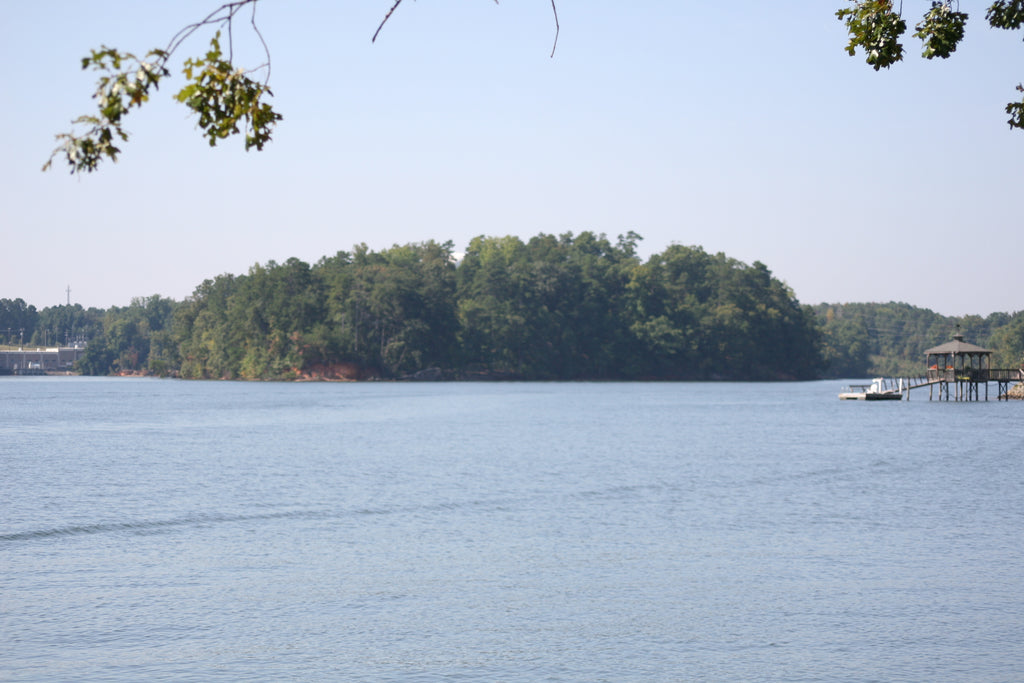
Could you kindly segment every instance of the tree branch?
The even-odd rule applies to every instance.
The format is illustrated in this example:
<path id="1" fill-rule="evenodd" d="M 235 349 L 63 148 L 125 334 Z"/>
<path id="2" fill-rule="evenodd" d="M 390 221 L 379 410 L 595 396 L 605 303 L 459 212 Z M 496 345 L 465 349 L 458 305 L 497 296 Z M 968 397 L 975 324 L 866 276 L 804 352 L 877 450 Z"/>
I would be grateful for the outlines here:
<path id="1" fill-rule="evenodd" d="M 403 0 L 395 0 L 395 2 L 385 15 L 371 39 L 372 44 L 375 42 L 379 34 L 394 12 L 399 6 Z M 554 16 L 556 31 L 551 56 L 553 57 L 557 48 L 557 44 L 560 30 L 556 4 L 555 0 L 551 0 L 551 4 Z M 498 0 L 495 0 L 495 4 L 499 4 Z"/>
<path id="2" fill-rule="evenodd" d="M 382 20 L 377 29 L 373 35 L 371 39 L 371 43 L 375 42 L 379 33 L 397 8 L 401 4 L 402 0 L 396 0 L 394 4 L 388 11 Z"/>
<path id="3" fill-rule="evenodd" d="M 560 29 L 556 5 L 555 4 L 555 0 L 551 0 L 551 4 L 554 16 L 556 31 L 552 51 L 550 56 L 553 58 L 556 50 Z"/>
<path id="4" fill-rule="evenodd" d="M 246 150 L 254 146 L 260 150 L 270 138 L 270 131 L 281 118 L 262 98 L 272 94 L 268 86 L 271 72 L 270 50 L 256 22 L 256 7 L 260 0 L 233 0 L 222 4 L 199 21 L 187 25 L 173 35 L 164 50 L 153 49 L 143 59 L 104 46 L 82 60 L 82 69 L 90 68 L 107 74 L 100 77 L 94 97 L 99 103 L 98 115 L 78 117 L 71 125 L 87 127 L 83 133 L 72 132 L 56 135 L 60 143 L 42 169 L 48 170 L 57 154 L 63 154 L 73 173 L 94 171 L 103 157 L 116 161 L 120 151 L 113 143 L 128 140 L 129 135 L 122 125 L 122 117 L 148 100 L 151 89 L 156 91 L 160 79 L 170 75 L 167 66 L 173 54 L 200 28 L 215 25 L 218 30 L 205 57 L 186 60 L 184 72 L 189 83 L 175 97 L 199 115 L 198 124 L 213 146 L 220 139 L 239 132 L 239 122 L 244 119 L 246 124 Z M 233 24 L 237 14 L 246 6 L 251 6 L 250 23 L 266 55 L 266 63 L 247 71 L 235 67 L 233 49 Z M 372 36 L 373 43 L 403 0 L 395 0 Z M 556 0 L 550 0 L 556 29 L 551 54 L 555 54 L 560 31 Z M 226 24 L 228 43 L 226 60 L 222 55 L 218 37 Z M 248 75 L 266 68 L 261 84 L 251 79 Z"/>

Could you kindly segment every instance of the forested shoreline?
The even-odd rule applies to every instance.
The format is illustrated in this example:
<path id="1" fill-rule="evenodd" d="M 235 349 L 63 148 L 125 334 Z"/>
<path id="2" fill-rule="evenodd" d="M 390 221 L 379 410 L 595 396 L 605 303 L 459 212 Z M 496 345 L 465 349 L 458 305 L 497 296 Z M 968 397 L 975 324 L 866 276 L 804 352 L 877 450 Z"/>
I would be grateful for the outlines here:
<path id="1" fill-rule="evenodd" d="M 8 343 L 48 345 L 87 340 L 86 352 L 76 368 L 85 375 L 144 374 L 201 379 L 313 379 L 724 380 L 768 381 L 917 373 L 923 349 L 947 340 L 959 323 L 974 342 L 994 346 L 1003 368 L 1017 365 L 1024 350 L 1024 314 L 948 318 L 907 304 L 800 304 L 792 291 L 759 261 L 751 265 L 692 246 L 673 245 L 643 261 L 635 254 L 639 236 L 632 232 L 611 243 L 603 234 L 556 235 L 540 234 L 526 241 L 516 237 L 476 237 L 463 255 L 454 253 L 452 243 L 423 242 L 396 246 L 375 253 L 363 244 L 309 264 L 298 259 L 254 265 L 245 275 L 222 274 L 202 282 L 184 302 L 156 296 L 133 299 L 129 306 L 101 310 L 72 305 L 36 310 L 19 299 L 0 299 L 0 332 Z"/>
<path id="2" fill-rule="evenodd" d="M 967 341 L 993 350 L 992 367 L 1019 368 L 1024 362 L 1024 310 L 1013 313 L 997 312 L 984 317 L 978 315 L 946 316 L 905 303 L 881 303 L 818 304 L 814 307 L 823 335 L 823 352 L 828 364 L 827 377 L 914 376 L 924 372 L 924 350 L 951 340 L 959 329 Z"/>

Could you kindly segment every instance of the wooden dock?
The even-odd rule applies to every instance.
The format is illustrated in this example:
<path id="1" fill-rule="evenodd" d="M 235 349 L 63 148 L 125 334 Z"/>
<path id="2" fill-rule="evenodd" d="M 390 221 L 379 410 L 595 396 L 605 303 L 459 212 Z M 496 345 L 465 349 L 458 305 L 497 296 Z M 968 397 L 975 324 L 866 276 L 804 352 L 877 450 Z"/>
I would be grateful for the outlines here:
<path id="1" fill-rule="evenodd" d="M 904 384 L 907 400 L 910 400 L 910 390 L 929 387 L 929 400 L 936 400 L 935 394 L 937 389 L 937 400 L 972 401 L 989 400 L 989 383 L 997 384 L 997 396 L 999 400 L 1008 399 L 1007 394 L 1012 384 L 1024 381 L 1024 369 L 999 369 L 993 368 L 956 370 L 951 368 L 945 370 L 929 369 L 924 376 L 905 378 Z"/>
<path id="2" fill-rule="evenodd" d="M 937 400 L 980 401 L 984 392 L 984 400 L 989 401 L 989 383 L 997 384 L 997 398 L 1009 400 L 1009 392 L 1012 384 L 1024 382 L 1024 364 L 1020 368 L 998 369 L 990 367 L 993 351 L 964 341 L 958 325 L 953 340 L 925 351 L 927 371 L 925 375 L 888 380 L 876 379 L 868 390 L 861 387 L 867 401 L 870 395 L 877 398 L 893 393 L 900 399 L 904 393 L 909 401 L 912 390 L 929 387 L 929 400 Z M 842 393 L 839 398 L 860 398 L 860 394 Z M 894 389 L 886 391 L 887 386 L 899 386 L 898 390 Z"/>

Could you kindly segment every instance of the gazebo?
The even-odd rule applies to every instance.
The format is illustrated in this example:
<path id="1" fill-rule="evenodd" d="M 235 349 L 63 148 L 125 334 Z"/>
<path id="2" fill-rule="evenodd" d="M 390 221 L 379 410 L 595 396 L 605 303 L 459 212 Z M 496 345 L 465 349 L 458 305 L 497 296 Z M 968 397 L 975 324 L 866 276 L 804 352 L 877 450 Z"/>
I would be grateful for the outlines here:
<path id="1" fill-rule="evenodd" d="M 964 341 L 963 335 L 959 333 L 959 325 L 952 341 L 926 350 L 928 381 L 939 383 L 940 401 L 944 390 L 946 400 L 949 400 L 949 384 L 956 384 L 955 400 L 979 400 L 979 384 L 985 384 L 986 392 L 985 400 L 988 400 L 988 389 L 987 385 L 991 378 L 991 356 L 993 351 Z"/>

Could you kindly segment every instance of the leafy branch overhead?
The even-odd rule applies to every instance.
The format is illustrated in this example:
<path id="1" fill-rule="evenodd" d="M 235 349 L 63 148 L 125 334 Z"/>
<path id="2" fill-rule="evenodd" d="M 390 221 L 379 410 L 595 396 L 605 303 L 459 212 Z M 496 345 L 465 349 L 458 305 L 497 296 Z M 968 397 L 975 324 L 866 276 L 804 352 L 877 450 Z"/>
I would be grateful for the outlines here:
<path id="1" fill-rule="evenodd" d="M 198 126 L 213 147 L 222 139 L 244 132 L 246 151 L 254 147 L 259 151 L 269 141 L 274 127 L 282 118 L 266 100 L 273 95 L 268 85 L 271 68 L 270 51 L 256 23 L 256 6 L 260 0 L 236 0 L 222 5 L 201 20 L 185 27 L 173 37 L 166 48 L 150 50 L 142 60 L 132 54 L 104 46 L 82 59 L 82 68 L 101 72 L 93 98 L 98 102 L 97 114 L 81 116 L 72 121 L 73 131 L 56 135 L 59 143 L 43 167 L 44 171 L 51 168 L 55 159 L 63 157 L 73 173 L 94 172 L 105 158 L 116 162 L 121 150 L 117 145 L 128 140 L 130 135 L 123 126 L 123 118 L 133 109 L 140 107 L 170 74 L 168 63 L 180 46 L 198 30 L 205 27 L 218 27 L 205 56 L 186 59 L 182 68 L 186 84 L 174 97 L 196 114 Z M 233 57 L 233 31 L 235 17 L 245 7 L 251 8 L 251 28 L 263 47 L 267 62 L 253 69 L 245 70 L 236 66 Z M 373 36 L 373 42 L 403 0 L 396 0 L 382 20 Z M 221 37 L 224 28 L 228 35 L 227 56 L 221 50 Z M 551 0 L 556 29 L 555 46 L 558 38 L 558 20 L 555 0 Z M 249 76 L 261 72 L 261 80 Z"/>
<path id="2" fill-rule="evenodd" d="M 254 146 L 259 150 L 270 139 L 273 126 L 282 118 L 264 99 L 272 94 L 267 84 L 270 74 L 270 54 L 256 23 L 255 10 L 258 0 L 238 0 L 220 6 L 200 21 L 186 26 L 173 37 L 166 48 L 150 50 L 145 59 L 104 46 L 82 59 L 82 68 L 101 72 L 93 98 L 98 102 L 98 114 L 82 116 L 72 122 L 78 129 L 56 136 L 59 143 L 44 166 L 44 171 L 51 167 L 55 158 L 63 156 L 72 173 L 95 171 L 104 158 L 116 161 L 121 151 L 115 143 L 128 141 L 129 135 L 123 126 L 123 118 L 133 109 L 148 101 L 151 93 L 170 72 L 167 65 L 178 48 L 199 29 L 211 26 L 228 29 L 228 55 L 225 59 L 220 46 L 220 30 L 211 38 L 210 49 L 204 57 L 185 60 L 184 71 L 187 84 L 175 97 L 198 115 L 198 124 L 213 146 L 220 139 L 245 130 L 247 150 Z M 247 72 L 234 66 L 232 36 L 236 15 L 247 6 L 251 7 L 251 26 L 264 48 L 267 62 Z M 260 71 L 264 73 L 262 82 L 252 79 L 249 74 Z"/>
<path id="3" fill-rule="evenodd" d="M 108 74 L 100 77 L 94 98 L 98 101 L 98 115 L 83 115 L 71 123 L 87 128 L 82 134 L 64 133 L 56 136 L 60 144 L 43 167 L 44 172 L 50 168 L 55 157 L 63 153 L 73 172 L 94 171 L 105 156 L 115 162 L 120 151 L 115 143 L 128 140 L 129 136 L 122 126 L 122 118 L 132 109 L 147 101 L 151 90 L 156 90 L 161 79 L 170 74 L 165 67 L 167 52 L 154 49 L 141 60 L 131 53 L 120 53 L 104 46 L 99 50 L 93 50 L 89 56 L 82 59 L 82 69 L 91 68 Z"/>
<path id="4" fill-rule="evenodd" d="M 174 97 L 198 114 L 198 125 L 204 132 L 211 146 L 215 146 L 218 140 L 239 133 L 239 121 L 244 119 L 246 134 L 245 143 L 246 151 L 254 146 L 260 151 L 270 139 L 270 129 L 281 117 L 261 97 L 272 94 L 268 87 L 250 78 L 223 57 L 220 47 L 218 32 L 211 41 L 211 48 L 204 58 L 185 60 L 184 74 L 189 83 Z"/>
<path id="5" fill-rule="evenodd" d="M 894 8 L 892 0 L 850 0 L 851 6 L 836 11 L 837 18 L 845 23 L 850 39 L 846 47 L 847 54 L 854 56 L 859 48 L 865 55 L 866 62 L 876 70 L 889 67 L 903 59 L 904 48 L 900 41 L 908 26 L 902 16 L 902 1 L 898 10 Z M 934 0 L 920 22 L 915 25 L 914 37 L 919 38 L 923 45 L 922 56 L 928 59 L 950 57 L 964 37 L 968 14 L 959 11 L 958 3 L 953 0 Z M 986 13 L 986 19 L 991 27 L 1012 30 L 1019 29 L 1024 21 L 1024 0 L 995 0 Z M 1024 128 L 1024 100 L 1007 103 L 1005 110 L 1010 116 L 1008 122 L 1011 128 Z M 1024 93 L 1024 85 L 1017 85 L 1017 91 Z"/>

